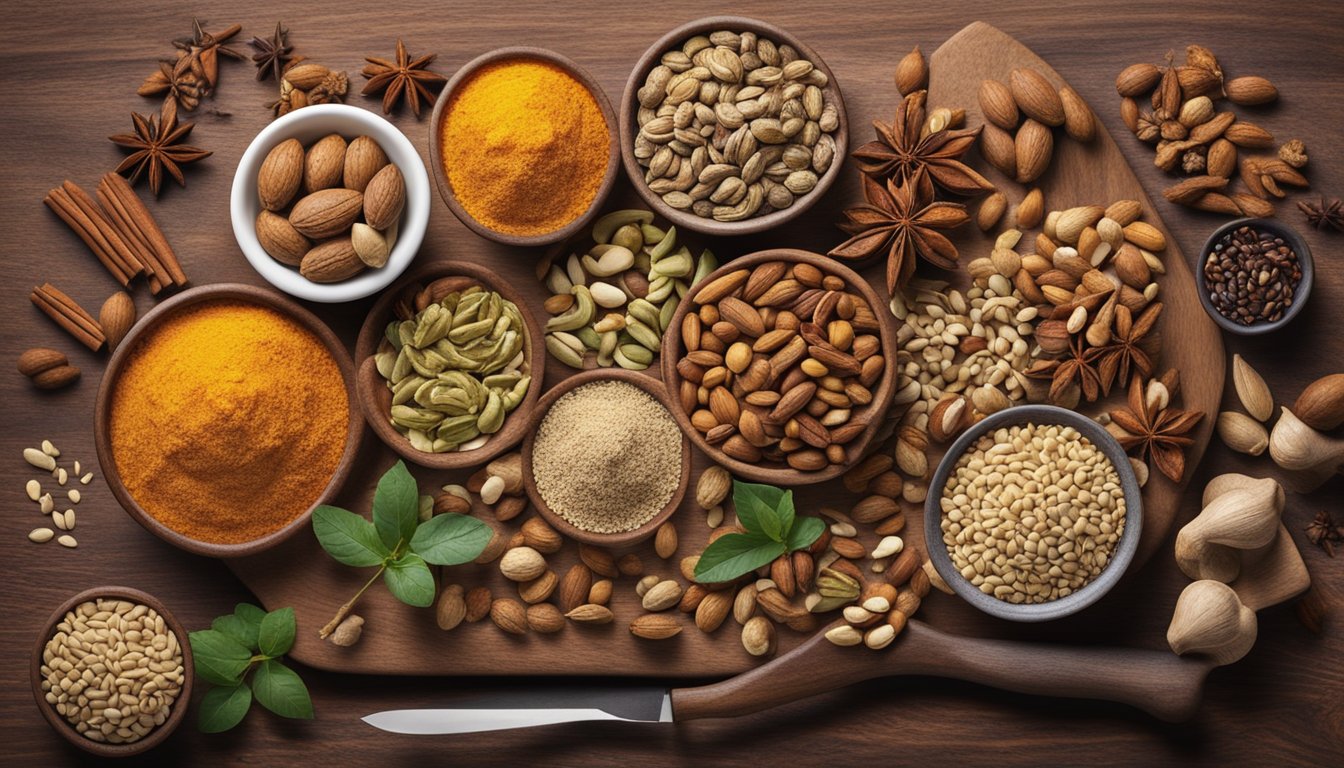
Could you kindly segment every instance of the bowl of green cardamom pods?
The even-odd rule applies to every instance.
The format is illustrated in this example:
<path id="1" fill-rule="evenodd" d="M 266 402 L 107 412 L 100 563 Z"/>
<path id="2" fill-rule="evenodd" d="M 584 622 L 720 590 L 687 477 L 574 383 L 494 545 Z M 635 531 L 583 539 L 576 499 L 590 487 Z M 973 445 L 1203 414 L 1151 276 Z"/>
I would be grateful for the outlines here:
<path id="1" fill-rule="evenodd" d="M 511 285 L 488 270 L 467 262 L 439 262 L 400 281 L 382 295 L 365 320 L 356 344 L 356 393 L 367 423 L 384 443 L 409 462 L 436 469 L 458 469 L 477 466 L 516 446 L 525 436 L 529 417 L 540 397 L 546 357 L 542 326 L 536 321 L 522 296 Z"/>

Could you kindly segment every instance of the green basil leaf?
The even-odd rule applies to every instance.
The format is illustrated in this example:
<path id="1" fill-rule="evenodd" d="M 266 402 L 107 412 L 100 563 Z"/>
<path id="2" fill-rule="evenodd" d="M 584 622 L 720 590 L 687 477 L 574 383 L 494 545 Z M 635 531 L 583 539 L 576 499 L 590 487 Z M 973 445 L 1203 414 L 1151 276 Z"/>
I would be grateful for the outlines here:
<path id="1" fill-rule="evenodd" d="M 261 652 L 267 656 L 274 658 L 288 653 L 294 643 L 296 631 L 296 621 L 293 607 L 287 607 L 266 614 L 260 625 L 258 644 Z"/>
<path id="2" fill-rule="evenodd" d="M 252 656 L 250 649 L 229 635 L 214 629 L 189 632 L 189 642 L 193 653 L 195 670 L 198 676 L 210 683 L 227 686 L 239 683 L 248 667 Z"/>
<path id="3" fill-rule="evenodd" d="M 780 498 L 775 508 L 775 516 L 779 522 L 780 536 L 774 540 L 787 543 L 792 528 L 795 522 L 795 507 L 792 490 L 786 490 Z"/>
<path id="4" fill-rule="evenodd" d="M 337 507 L 321 505 L 314 510 L 312 517 L 314 532 L 324 550 L 340 563 L 357 567 L 367 567 L 381 564 L 390 552 L 390 546 L 385 546 L 375 525 L 360 515 Z"/>
<path id="5" fill-rule="evenodd" d="M 257 639 L 256 634 L 251 632 L 250 628 L 244 620 L 233 614 L 226 614 L 213 620 L 210 629 L 223 633 L 246 647 L 251 651 L 258 650 L 256 643 Z"/>
<path id="6" fill-rule="evenodd" d="M 375 491 L 372 510 L 373 521 L 379 537 L 388 551 L 395 551 L 398 545 L 409 542 L 418 524 L 418 487 L 403 461 L 399 461 L 382 476 Z"/>
<path id="7" fill-rule="evenodd" d="M 410 549 L 431 564 L 449 566 L 470 562 L 477 558 L 489 543 L 493 535 L 493 529 L 479 519 L 459 514 L 441 514 L 419 525 L 410 542 Z"/>
<path id="8" fill-rule="evenodd" d="M 718 538 L 703 551 L 695 568 L 695 581 L 702 583 L 712 583 L 725 582 L 750 572 L 761 566 L 769 563 L 787 551 L 784 544 L 767 538 L 760 534 L 742 534 L 730 533 Z"/>
<path id="9" fill-rule="evenodd" d="M 236 685 L 212 688 L 203 696 L 198 708 L 198 729 L 205 733 L 218 733 L 230 730 L 240 722 L 249 710 L 252 700 L 252 694 L 245 682 Z"/>
<path id="10" fill-rule="evenodd" d="M 786 492 L 779 488 L 773 486 L 733 481 L 733 500 L 737 518 L 747 532 L 760 534 L 776 542 L 782 542 L 787 529 L 782 528 L 776 511 L 781 505 Z M 791 494 L 789 495 L 789 506 L 792 510 Z"/>
<path id="11" fill-rule="evenodd" d="M 261 622 L 267 613 L 261 608 L 251 603 L 238 603 L 235 608 L 234 615 L 247 628 L 247 638 L 244 644 L 254 651 L 259 650 L 258 640 Z"/>
<path id="12" fill-rule="evenodd" d="M 384 573 L 385 583 L 394 596 L 403 603 L 417 607 L 427 607 L 433 603 L 436 587 L 433 575 L 422 557 L 413 553 L 409 553 L 390 563 Z"/>
<path id="13" fill-rule="evenodd" d="M 804 549 L 812 545 L 821 535 L 825 529 L 825 523 L 822 519 L 814 517 L 803 517 L 797 519 L 790 530 L 786 544 L 789 551 Z"/>
<path id="14" fill-rule="evenodd" d="M 310 696 L 303 682 L 294 671 L 275 660 L 266 660 L 259 665 L 252 679 L 253 692 L 256 698 L 265 708 L 278 715 L 289 718 L 308 719 L 313 718 L 313 710 Z"/>

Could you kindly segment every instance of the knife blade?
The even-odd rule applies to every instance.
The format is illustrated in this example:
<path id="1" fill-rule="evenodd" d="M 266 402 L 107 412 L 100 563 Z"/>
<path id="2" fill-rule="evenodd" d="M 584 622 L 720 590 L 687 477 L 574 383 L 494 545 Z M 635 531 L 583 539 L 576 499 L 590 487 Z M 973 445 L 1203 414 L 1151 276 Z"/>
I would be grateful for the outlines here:
<path id="1" fill-rule="evenodd" d="M 393 733 L 413 735 L 435 735 L 462 734 L 531 727 L 570 722 L 600 721 L 641 722 L 673 722 L 670 692 L 663 689 L 638 689 L 588 694 L 569 692 L 563 698 L 566 706 L 536 707 L 536 694 L 523 698 L 505 695 L 504 706 L 390 710 L 367 715 L 361 720 L 376 728 Z M 534 706 L 509 706 L 515 703 L 528 702 Z"/>

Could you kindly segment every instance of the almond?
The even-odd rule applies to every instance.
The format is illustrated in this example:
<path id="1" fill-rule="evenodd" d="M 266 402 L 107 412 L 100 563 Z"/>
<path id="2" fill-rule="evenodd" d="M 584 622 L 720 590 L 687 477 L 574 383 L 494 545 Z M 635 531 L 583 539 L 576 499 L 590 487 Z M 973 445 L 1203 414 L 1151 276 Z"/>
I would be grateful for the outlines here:
<path id="1" fill-rule="evenodd" d="M 1246 121 L 1238 121 L 1229 125 L 1221 135 L 1237 146 L 1245 148 L 1269 148 L 1274 146 L 1274 140 L 1272 134 L 1260 127 Z"/>
<path id="2" fill-rule="evenodd" d="M 1100 206 L 1090 205 L 1088 206 L 1079 206 L 1062 211 L 1055 224 L 1056 240 L 1064 243 L 1073 244 L 1077 243 L 1084 229 L 1096 225 L 1105 214 L 1105 210 Z"/>
<path id="3" fill-rule="evenodd" d="M 1116 253 L 1113 263 L 1117 277 L 1124 283 L 1137 290 L 1142 290 L 1151 280 L 1151 272 L 1139 249 L 1131 243 L 1125 243 Z"/>
<path id="4" fill-rule="evenodd" d="M 353 248 L 360 259 L 364 264 L 372 268 L 380 268 L 386 265 L 390 252 L 388 240 L 382 233 L 366 224 L 358 222 L 352 225 L 350 237 Z"/>
<path id="5" fill-rule="evenodd" d="M 1142 249 L 1155 252 L 1164 250 L 1166 245 L 1165 237 L 1161 232 L 1151 225 L 1141 221 L 1134 221 L 1124 227 L 1125 239 Z"/>
<path id="6" fill-rule="evenodd" d="M 269 210 L 263 210 L 259 213 L 256 223 L 256 235 L 261 246 L 271 257 L 284 264 L 291 266 L 299 266 L 304 256 L 312 247 L 312 243 L 295 229 L 288 219 Z"/>
<path id="7" fill-rule="evenodd" d="M 579 544 L 579 555 L 582 562 L 596 574 L 608 578 L 614 578 L 618 576 L 615 558 L 606 550 L 587 544 Z"/>
<path id="8" fill-rule="evenodd" d="M 528 634 L 529 628 L 527 621 L 526 610 L 518 601 L 506 598 L 493 600 L 489 612 L 490 617 L 497 627 L 509 634 L 520 635 Z"/>
<path id="9" fill-rule="evenodd" d="M 1116 89 L 1120 96 L 1127 97 L 1134 97 L 1143 95 L 1153 90 L 1161 76 L 1159 68 L 1151 64 L 1135 64 L 1125 68 L 1116 78 Z"/>
<path id="10" fill-rule="evenodd" d="M 694 300 L 703 305 L 715 304 L 731 295 L 744 285 L 751 273 L 749 269 L 740 269 L 721 276 L 700 288 L 694 296 Z"/>
<path id="11" fill-rule="evenodd" d="M 775 649 L 775 632 L 773 626 L 769 620 L 762 616 L 755 616 L 746 621 L 743 627 L 741 635 L 741 641 L 744 648 L 751 656 L 758 657 L 770 654 Z"/>
<path id="12" fill-rule="evenodd" d="M 645 610 L 652 612 L 657 612 L 666 610 L 676 606 L 681 599 L 683 590 L 680 584 L 674 579 L 667 579 L 657 583 L 645 593 L 642 599 L 642 605 Z"/>
<path id="13" fill-rule="evenodd" d="M 1242 193 L 1235 193 L 1231 197 L 1238 207 L 1241 215 L 1259 218 L 1265 218 L 1274 216 L 1274 205 L 1253 195 Z"/>
<path id="14" fill-rule="evenodd" d="M 1053 151 L 1053 136 L 1048 127 L 1034 119 L 1026 119 L 1018 130 L 1015 138 L 1016 180 L 1020 183 L 1028 183 L 1037 179 L 1048 169 Z"/>
<path id="15" fill-rule="evenodd" d="M 1010 74 L 1009 86 L 1013 99 L 1024 114 L 1028 117 L 1049 126 L 1059 126 L 1065 123 L 1064 107 L 1059 93 L 1046 78 L 1034 70 L 1026 68 L 1017 68 Z"/>
<path id="16" fill-rule="evenodd" d="M 22 353 L 18 359 L 17 364 L 18 372 L 30 378 L 49 370 L 68 365 L 68 359 L 65 354 L 55 349 L 38 347 L 29 349 Z"/>
<path id="17" fill-rule="evenodd" d="M 737 328 L 740 333 L 754 339 L 763 335 L 766 329 L 760 314 L 755 308 L 738 298 L 729 296 L 721 300 L 718 304 L 718 310 L 723 320 L 730 323 Z"/>
<path id="18" fill-rule="evenodd" d="M 363 270 L 365 266 L 356 253 L 349 237 L 339 237 L 320 243 L 305 254 L 299 265 L 301 275 L 312 282 L 321 283 L 337 282 L 353 276 Z"/>
<path id="19" fill-rule="evenodd" d="M 290 224 L 301 234 L 311 239 L 318 240 L 335 236 L 346 232 L 356 220 L 364 203 L 363 196 L 358 191 L 342 189 L 323 189 L 301 198 L 294 206 L 289 215 Z"/>
<path id="20" fill-rule="evenodd" d="M 613 582 L 609 579 L 601 579 L 593 583 L 589 591 L 588 598 L 589 603 L 600 605 L 605 605 L 609 602 L 613 588 Z"/>
<path id="21" fill-rule="evenodd" d="M 918 45 L 913 50 L 904 56 L 898 63 L 895 73 L 894 80 L 899 93 L 903 96 L 926 87 L 928 78 L 928 67 Z"/>
<path id="22" fill-rule="evenodd" d="M 528 604 L 540 603 L 548 599 L 555 590 L 558 583 L 558 577 L 553 571 L 547 570 L 543 574 L 532 580 L 518 585 L 519 596 Z"/>
<path id="23" fill-rule="evenodd" d="M 1016 150 L 1014 136 L 1007 131 L 991 123 L 986 123 L 983 127 L 980 142 L 980 150 L 985 159 L 999 171 L 1010 178 L 1016 178 L 1017 167 Z"/>
<path id="24" fill-rule="evenodd" d="M 1201 66 L 1184 66 L 1176 68 L 1176 76 L 1180 91 L 1186 99 L 1191 99 L 1209 95 L 1216 95 L 1222 82 L 1220 74 Z"/>
<path id="25" fill-rule="evenodd" d="M 1234 124 L 1236 117 L 1234 113 L 1229 111 L 1217 114 L 1212 119 L 1194 126 L 1189 133 L 1189 140 L 1199 144 L 1206 144 L 1214 141 L 1225 134 L 1228 128 Z"/>
<path id="26" fill-rule="evenodd" d="M 1261 455 L 1268 446 L 1269 436 L 1264 426 L 1258 421 L 1239 412 L 1226 411 L 1219 414 L 1216 423 L 1216 430 L 1225 444 L 1234 451 L 1253 456 Z"/>
<path id="27" fill-rule="evenodd" d="M 666 521 L 658 530 L 655 536 L 655 551 L 659 557 L 666 560 L 674 555 L 678 546 L 678 536 L 675 524 Z"/>
<path id="28" fill-rule="evenodd" d="M 385 153 L 375 140 L 368 136 L 359 136 L 350 143 L 345 152 L 342 179 L 343 186 L 363 193 L 370 181 L 389 161 Z"/>
<path id="29" fill-rule="evenodd" d="M 1267 421 L 1272 416 L 1274 408 L 1273 396 L 1263 378 L 1240 354 L 1234 354 L 1232 363 L 1234 388 L 1242 405 L 1251 416 L 1262 422 Z"/>
<path id="30" fill-rule="evenodd" d="M 288 81 L 295 89 L 306 91 L 319 85 L 331 72 L 327 67 L 313 63 L 300 63 L 287 69 L 284 73 L 284 80 Z"/>
<path id="31" fill-rule="evenodd" d="M 887 497 L 876 495 L 871 495 L 862 499 L 854 505 L 850 514 L 854 521 L 865 524 L 870 524 L 887 518 L 900 511 L 898 503 L 894 500 Z M 841 550 L 848 545 L 842 542 L 849 541 L 838 537 L 832 540 L 832 546 L 844 556 L 849 557 L 855 553 L 847 554 Z"/>
<path id="32" fill-rule="evenodd" d="M 979 102 L 982 113 L 989 123 L 1006 131 L 1011 131 L 1016 128 L 1020 119 L 1019 108 L 1008 86 L 997 80 L 989 79 L 982 81 L 979 90 Z"/>
<path id="33" fill-rule="evenodd" d="M 309 148 L 304 159 L 303 176 L 303 189 L 309 194 L 321 190 L 337 187 L 342 183 L 343 172 L 347 145 L 345 139 L 337 134 L 330 134 L 317 142 Z"/>
<path id="34" fill-rule="evenodd" d="M 1070 86 L 1066 86 L 1059 91 L 1060 99 L 1064 110 L 1065 128 L 1067 134 L 1077 141 L 1086 143 L 1093 140 L 1096 130 L 1095 117 L 1086 102 Z"/>
<path id="35" fill-rule="evenodd" d="M 451 584 L 446 587 L 440 596 L 436 610 L 436 622 L 440 629 L 447 631 L 452 629 L 459 625 L 466 617 L 466 604 L 464 590 L 461 585 Z"/>
<path id="36" fill-rule="evenodd" d="M 470 623 L 479 621 L 488 615 L 493 601 L 489 587 L 476 587 L 467 592 L 465 600 L 465 620 Z"/>
<path id="37" fill-rule="evenodd" d="M 135 303 L 131 296 L 123 291 L 118 291 L 110 296 L 102 305 L 99 314 L 99 322 L 106 340 L 109 351 L 114 350 L 135 323 L 137 315 Z"/>
<path id="38" fill-rule="evenodd" d="M 565 625 L 565 618 L 558 608 L 548 603 L 540 603 L 527 607 L 526 612 L 526 620 L 530 629 L 539 633 L 548 634 L 561 631 Z"/>
<path id="39" fill-rule="evenodd" d="M 499 563 L 500 572 L 508 579 L 515 582 L 526 582 L 537 578 L 546 572 L 546 560 L 539 551 L 527 546 L 521 546 L 512 548 L 505 552 Z"/>
<path id="40" fill-rule="evenodd" d="M 787 265 L 781 261 L 773 261 L 760 264 L 752 270 L 743 288 L 742 299 L 748 302 L 754 302 L 765 293 L 769 288 L 783 279 L 787 271 Z"/>
<path id="41" fill-rule="evenodd" d="M 1007 197 L 1001 192 L 996 191 L 985 198 L 979 208 L 976 219 L 978 228 L 987 232 L 995 227 L 1002 218 L 1007 206 Z"/>
<path id="42" fill-rule="evenodd" d="M 1209 147 L 1206 159 L 1206 171 L 1208 175 L 1230 178 L 1237 166 L 1237 147 L 1225 138 L 1218 138 Z"/>
<path id="43" fill-rule="evenodd" d="M 1320 378 L 1308 385 L 1297 399 L 1292 409 L 1293 414 L 1300 420 L 1312 428 L 1323 431 L 1330 431 L 1344 423 L 1344 374 L 1332 374 Z"/>
<path id="44" fill-rule="evenodd" d="M 588 603 L 579 606 L 565 613 L 566 618 L 581 624 L 610 624 L 614 617 L 611 611 L 603 605 Z"/>
<path id="45" fill-rule="evenodd" d="M 1242 76 L 1226 82 L 1224 88 L 1227 98 L 1234 103 L 1243 106 L 1266 104 L 1277 99 L 1278 93 L 1274 85 L 1268 80 L 1262 77 L 1254 76 Z"/>
<path id="46" fill-rule="evenodd" d="M 1227 177 L 1216 175 L 1191 176 L 1163 191 L 1163 196 L 1169 201 L 1177 204 L 1188 205 L 1202 197 L 1208 192 L 1222 189 L 1228 185 Z"/>
<path id="47" fill-rule="evenodd" d="M 1015 214 L 1015 226 L 1019 229 L 1032 229 L 1039 225 L 1044 214 L 1043 191 L 1038 187 L 1030 190 L 1019 204 Z"/>
<path id="48" fill-rule="evenodd" d="M 726 619 L 732 609 L 734 601 L 734 594 L 728 590 L 719 590 L 706 593 L 695 610 L 695 622 L 698 628 L 704 632 L 711 633 L 718 629 Z"/>
<path id="49" fill-rule="evenodd" d="M 363 204 L 366 223 L 375 229 L 385 230 L 397 221 L 403 210 L 406 198 L 405 182 L 397 165 L 389 164 L 378 171 L 369 182 L 365 190 Z"/>
<path id="50" fill-rule="evenodd" d="M 675 616 L 664 614 L 646 614 L 635 619 L 630 625 L 629 629 L 632 634 L 643 639 L 656 640 L 668 639 L 682 632 L 682 626 Z"/>
<path id="51" fill-rule="evenodd" d="M 40 390 L 54 390 L 63 388 L 77 382 L 81 375 L 80 369 L 72 365 L 62 364 L 42 371 L 30 377 L 32 382 Z"/>
<path id="52" fill-rule="evenodd" d="M 573 565 L 562 580 L 559 589 L 559 604 L 566 611 L 571 610 L 588 601 L 592 584 L 592 573 L 590 569 L 581 563 Z"/>
<path id="53" fill-rule="evenodd" d="M 257 190 L 260 203 L 263 209 L 270 211 L 279 211 L 292 201 L 302 183 L 304 168 L 304 150 L 302 144 L 296 139 L 291 138 L 275 146 L 269 151 L 260 168 L 257 179 Z"/>
<path id="54" fill-rule="evenodd" d="M 1104 217 L 1112 220 L 1119 224 L 1122 228 L 1136 221 L 1142 214 L 1142 204 L 1136 200 L 1121 200 L 1111 203 L 1104 211 Z"/>

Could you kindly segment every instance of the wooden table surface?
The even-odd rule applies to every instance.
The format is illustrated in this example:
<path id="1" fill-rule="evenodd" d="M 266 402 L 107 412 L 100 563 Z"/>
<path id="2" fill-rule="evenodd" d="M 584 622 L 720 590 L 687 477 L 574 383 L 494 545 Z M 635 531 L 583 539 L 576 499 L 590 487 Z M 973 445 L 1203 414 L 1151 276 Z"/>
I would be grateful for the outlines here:
<path id="1" fill-rule="evenodd" d="M 152 591 L 192 629 L 250 597 L 223 564 L 177 551 L 145 532 L 121 511 L 99 478 L 79 506 L 78 550 L 29 544 L 24 535 L 39 522 L 22 488 L 31 473 L 19 453 L 46 438 L 96 470 L 91 421 L 102 360 L 62 335 L 26 301 L 31 286 L 49 280 L 94 310 L 116 286 L 39 200 L 65 177 L 89 188 L 121 158 L 105 136 L 130 129 L 129 113 L 158 106 L 133 92 L 174 38 L 188 33 L 193 10 L 216 28 L 238 21 L 246 40 L 284 20 L 300 53 L 351 73 L 354 91 L 364 54 L 388 55 L 400 34 L 415 52 L 438 50 L 445 75 L 488 48 L 517 44 L 547 46 L 576 58 L 617 99 L 634 59 L 665 29 L 723 7 L 685 1 L 654 22 L 641 11 L 572 4 L 328 2 L 240 3 L 231 8 L 173 3 L 11 3 L 0 36 L 0 108 L 6 131 L 0 146 L 6 277 L 0 288 L 0 357 L 8 367 L 30 345 L 59 346 L 86 372 L 80 385 L 58 394 L 37 393 L 14 371 L 1 376 L 0 545 L 6 583 L 0 589 L 0 749 L 11 764 L 78 764 L 84 757 L 45 727 L 29 692 L 27 664 L 38 627 L 56 603 L 89 585 L 120 583 Z M 605 764 L 797 762 L 807 764 L 1007 763 L 1020 764 L 1325 764 L 1344 756 L 1344 628 L 1335 614 L 1319 636 L 1306 631 L 1287 604 L 1260 613 L 1260 641 L 1246 659 L 1211 675 L 1200 716 L 1186 725 L 1166 725 L 1119 706 L 1039 699 L 922 677 L 877 681 L 745 718 L 670 726 L 594 724 L 458 737 L 408 738 L 377 732 L 357 718 L 390 707 L 450 706 L 477 691 L 534 685 L 499 679 L 383 679 L 302 671 L 314 698 L 317 720 L 293 723 L 256 710 L 231 734 L 206 737 L 188 723 L 151 757 L 196 764 L 404 763 L 418 757 L 468 764 Z M 1033 48 L 1088 100 L 1115 136 L 1154 199 L 1167 182 L 1151 164 L 1151 150 L 1129 137 L 1119 119 L 1112 79 L 1121 68 L 1197 41 L 1213 48 L 1229 75 L 1262 74 L 1279 85 L 1281 103 L 1252 117 L 1282 139 L 1301 137 L 1308 146 L 1313 193 L 1344 190 L 1344 116 L 1337 87 L 1344 55 L 1344 11 L 1337 2 L 1303 2 L 1271 12 L 1264 3 L 1112 2 L 1085 0 L 1040 13 L 1020 6 L 948 1 L 903 14 L 871 3 L 755 3 L 749 12 L 790 28 L 825 57 L 845 89 L 856 141 L 864 141 L 869 118 L 888 119 L 895 99 L 890 77 L 896 60 L 917 43 L 928 53 L 971 20 L 989 21 Z M 236 249 L 226 203 L 233 169 L 250 138 L 267 123 L 271 86 L 254 83 L 251 65 L 224 61 L 218 97 L 198 110 L 193 141 L 216 154 L 188 171 L 188 189 L 168 188 L 153 208 L 195 284 L 228 281 L 262 284 Z M 1307 381 L 1344 368 L 1344 343 L 1336 310 L 1344 296 L 1343 235 L 1306 232 L 1318 265 L 1314 297 L 1289 332 L 1263 340 L 1226 339 L 1265 375 L 1279 400 L 1290 403 Z M 1060 628 L 1071 640 L 1161 647 L 1173 603 L 1186 581 L 1164 551 L 1109 598 L 1112 621 Z M 1344 609 L 1344 556 L 1333 560 L 1306 542 L 1301 530 L 1320 508 L 1343 514 L 1344 484 L 1339 477 L 1311 495 L 1290 494 L 1284 517 L 1330 610 Z M 786 243 L 821 250 L 838 241 L 829 221 L 858 188 L 848 177 L 802 223 L 721 249 L 727 255 Z M 496 251 L 464 228 L 436 200 L 423 255 L 469 257 Z M 1199 487 L 1220 472 L 1272 473 L 1270 461 L 1234 455 L 1215 441 L 1186 493 L 1185 517 L 1197 512 Z M 1190 259 L 1219 219 L 1175 208 L 1159 199 L 1156 205 Z M 314 307 L 351 345 L 370 300 L 339 307 Z M 427 124 L 400 113 L 394 119 L 426 156 Z M 1284 219 L 1301 228 L 1300 214 L 1282 204 Z M 153 303 L 142 287 L 135 296 L 142 313 Z M 349 102 L 373 109 L 378 103 L 355 94 Z"/>

